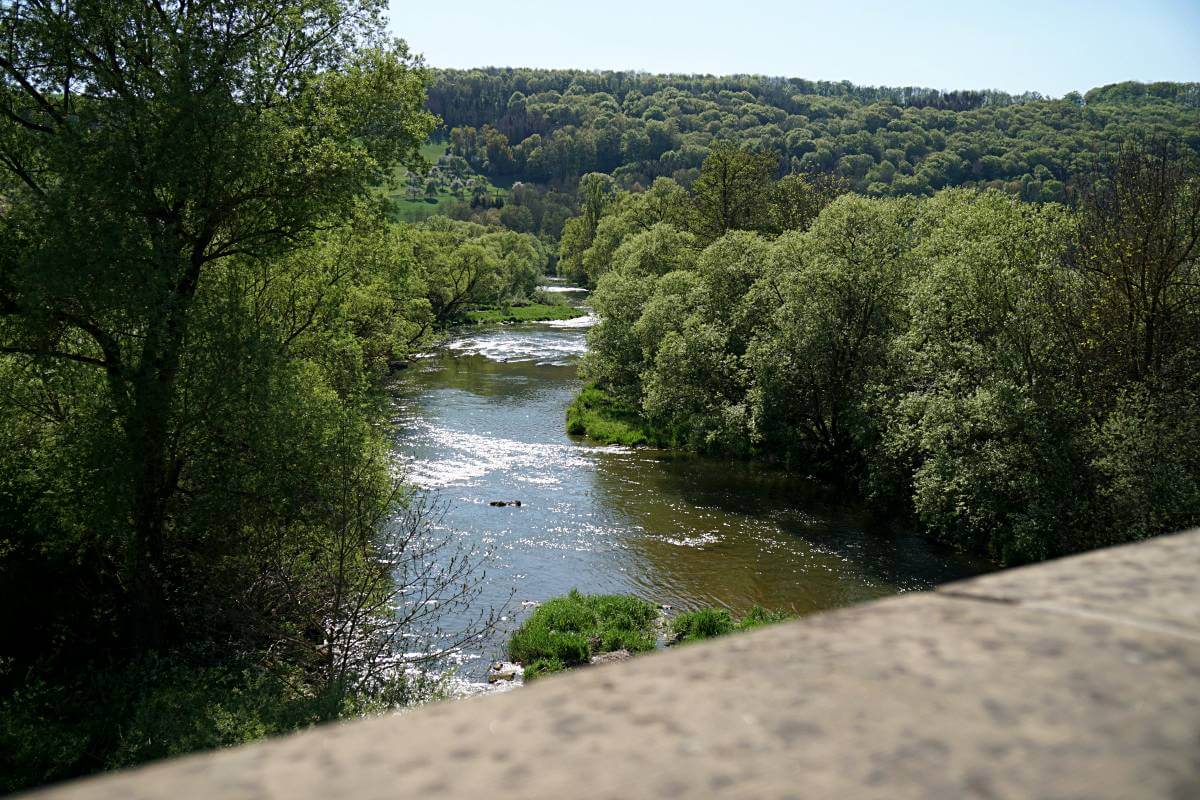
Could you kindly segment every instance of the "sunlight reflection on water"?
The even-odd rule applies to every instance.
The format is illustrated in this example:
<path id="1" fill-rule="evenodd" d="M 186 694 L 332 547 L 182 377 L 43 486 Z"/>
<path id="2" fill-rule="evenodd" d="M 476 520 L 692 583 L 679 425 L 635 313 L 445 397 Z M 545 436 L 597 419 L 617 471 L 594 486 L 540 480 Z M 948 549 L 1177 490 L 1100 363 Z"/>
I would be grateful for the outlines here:
<path id="1" fill-rule="evenodd" d="M 550 331 L 534 328 L 507 326 L 501 330 L 489 330 L 452 339 L 444 345 L 448 350 L 460 355 L 479 356 L 502 363 L 517 362 L 530 362 L 546 366 L 564 366 L 572 363 L 586 351 L 584 337 L 561 337 Z M 587 326 L 570 326 L 582 329 Z M 561 322 L 575 322 L 574 319 Z"/>

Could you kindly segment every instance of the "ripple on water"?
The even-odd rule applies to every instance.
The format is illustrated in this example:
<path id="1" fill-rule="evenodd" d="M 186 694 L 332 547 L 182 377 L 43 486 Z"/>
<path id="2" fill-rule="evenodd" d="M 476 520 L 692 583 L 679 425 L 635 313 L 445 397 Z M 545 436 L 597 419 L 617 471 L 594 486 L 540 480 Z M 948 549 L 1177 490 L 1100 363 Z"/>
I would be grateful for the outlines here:
<path id="1" fill-rule="evenodd" d="M 578 317 L 571 319 L 546 321 L 545 325 L 552 328 L 565 329 L 585 329 L 595 326 L 599 320 L 594 314 L 590 313 L 584 316 Z"/>
<path id="2" fill-rule="evenodd" d="M 590 468 L 589 458 L 594 454 L 620 452 L 619 448 L 581 446 L 570 443 L 531 442 L 446 428 L 423 420 L 413 419 L 409 421 L 411 438 L 420 444 L 420 452 L 398 453 L 408 481 L 424 489 L 440 489 L 453 486 L 471 486 L 490 474 L 501 472 L 512 475 L 514 480 L 533 485 L 552 486 L 559 485 L 566 471 Z"/>
<path id="3" fill-rule="evenodd" d="M 583 335 L 567 337 L 535 327 L 523 327 L 519 329 L 506 329 L 462 336 L 447 342 L 446 348 L 456 354 L 480 356 L 498 362 L 531 362 L 541 366 L 564 366 L 575 362 L 587 350 Z M 580 329 L 587 325 L 574 325 Z"/>
<path id="4" fill-rule="evenodd" d="M 722 535 L 711 532 L 700 532 L 691 535 L 679 536 L 666 536 L 662 535 L 653 537 L 665 543 L 679 547 L 702 548 L 708 545 L 716 544 L 722 542 Z"/>

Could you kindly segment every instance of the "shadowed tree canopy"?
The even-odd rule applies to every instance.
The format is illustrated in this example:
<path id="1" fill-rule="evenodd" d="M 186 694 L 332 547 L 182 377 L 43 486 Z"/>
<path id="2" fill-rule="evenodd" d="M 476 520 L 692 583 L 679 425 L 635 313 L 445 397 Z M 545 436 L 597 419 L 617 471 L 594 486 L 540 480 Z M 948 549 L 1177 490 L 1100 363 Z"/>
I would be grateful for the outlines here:
<path id="1" fill-rule="evenodd" d="M 150 645 L 164 638 L 163 560 L 171 509 L 190 459 L 185 434 L 196 421 L 180 416 L 180 375 L 199 336 L 193 328 L 197 294 L 216 265 L 236 265 L 250 275 L 259 263 L 311 242 L 315 233 L 348 218 L 355 203 L 397 163 L 415 164 L 434 120 L 424 109 L 423 79 L 403 43 L 385 39 L 379 0 L 304 0 L 283 4 L 271 1 L 7 0 L 0 2 L 0 191 L 5 207 L 0 226 L 0 351 L 94 367 L 104 373 L 112 419 L 122 444 L 111 457 L 126 466 L 110 536 L 127 536 L 122 579 L 130 588 L 133 638 Z"/>
<path id="2" fill-rule="evenodd" d="M 1133 380 L 1169 381 L 1190 375 L 1198 366 L 1180 357 L 1193 349 L 1193 316 L 1200 305 L 1200 287 L 1195 268 L 1200 250 L 1200 184 L 1194 164 L 1181 157 L 1178 147 L 1164 141 L 1148 145 L 1129 144 L 1111 157 L 1081 187 L 1076 199 L 1088 213 L 1084 216 L 1080 241 L 1071 258 L 1079 279 L 1080 298 L 1071 306 L 1086 311 L 1074 324 L 1091 330 L 1086 353 L 1095 366 L 1094 376 L 1106 381 Z"/>

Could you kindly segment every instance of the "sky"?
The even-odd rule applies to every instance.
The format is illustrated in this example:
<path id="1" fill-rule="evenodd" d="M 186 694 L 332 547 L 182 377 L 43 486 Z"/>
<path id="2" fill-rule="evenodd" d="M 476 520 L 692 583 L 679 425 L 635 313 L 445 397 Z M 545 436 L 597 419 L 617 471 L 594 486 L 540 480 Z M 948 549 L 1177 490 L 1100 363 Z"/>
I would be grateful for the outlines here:
<path id="1" fill-rule="evenodd" d="M 456 0 L 444 3 L 391 1 L 391 29 L 435 67 L 513 66 L 723 74 L 750 73 L 821 80 L 848 80 L 859 85 L 922 86 L 941 89 L 998 89 L 1011 92 L 1035 91 L 1054 96 L 1125 80 L 1200 81 L 1200 0 L 1092 0 L 916 2 L 773 0 L 665 0 L 605 0 L 554 2 Z"/>

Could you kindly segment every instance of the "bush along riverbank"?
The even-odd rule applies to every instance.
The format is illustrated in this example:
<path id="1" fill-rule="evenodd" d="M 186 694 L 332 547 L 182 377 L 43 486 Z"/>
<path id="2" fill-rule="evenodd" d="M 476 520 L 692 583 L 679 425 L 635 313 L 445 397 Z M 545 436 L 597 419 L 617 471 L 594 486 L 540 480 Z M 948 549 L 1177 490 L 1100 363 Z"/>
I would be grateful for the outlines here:
<path id="1" fill-rule="evenodd" d="M 627 446 L 646 445 L 665 445 L 659 435 L 650 426 L 636 407 L 624 402 L 594 385 L 584 386 L 580 393 L 568 407 L 566 413 L 567 434 L 587 437 L 601 444 L 615 444 Z"/>
<path id="2" fill-rule="evenodd" d="M 1071 192 L 1072 205 L 1028 204 L 996 191 L 943 190 L 929 197 L 878 198 L 847 194 L 798 174 L 775 180 L 773 165 L 754 152 L 715 147 L 689 190 L 663 181 L 639 195 L 619 195 L 571 227 L 582 235 L 563 239 L 559 264 L 583 263 L 596 286 L 589 299 L 597 316 L 579 372 L 590 385 L 568 412 L 568 431 L 619 444 L 654 444 L 729 459 L 768 459 L 832 485 L 928 537 L 1008 565 L 1033 562 L 1200 525 L 1200 188 L 1200 161 L 1163 142 L 1128 145 L 1100 156 Z"/>
<path id="3" fill-rule="evenodd" d="M 523 668 L 525 681 L 582 665 L 621 660 L 664 646 L 707 639 L 790 619 L 788 615 L 755 607 L 744 617 L 736 619 L 724 609 L 707 609 L 685 612 L 669 619 L 661 608 L 631 595 L 584 595 L 573 589 L 568 595 L 551 599 L 540 605 L 511 637 L 507 648 L 510 660 Z M 517 672 L 502 665 L 506 676 Z"/>

